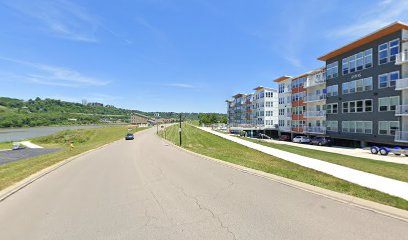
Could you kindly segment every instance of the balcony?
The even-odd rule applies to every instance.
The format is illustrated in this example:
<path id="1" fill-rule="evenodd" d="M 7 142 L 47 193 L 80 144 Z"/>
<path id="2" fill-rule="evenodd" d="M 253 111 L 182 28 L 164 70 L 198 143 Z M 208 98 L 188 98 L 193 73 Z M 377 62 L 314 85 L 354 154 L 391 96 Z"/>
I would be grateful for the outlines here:
<path id="1" fill-rule="evenodd" d="M 403 63 L 408 63 L 408 51 L 403 51 L 405 52 L 400 52 L 398 55 L 397 53 L 396 60 L 395 64 L 398 65 L 405 64 Z"/>
<path id="2" fill-rule="evenodd" d="M 306 88 L 307 88 L 320 85 L 326 83 L 326 81 L 325 77 L 308 77 L 306 82 L 304 86 Z"/>
<path id="3" fill-rule="evenodd" d="M 322 111 L 307 111 L 304 113 L 304 117 L 308 118 L 319 117 L 325 117 L 326 115 L 326 111 L 324 110 L 320 110 Z"/>
<path id="4" fill-rule="evenodd" d="M 326 127 L 320 126 L 307 126 L 309 127 L 305 127 L 305 132 L 308 133 L 323 134 L 327 133 L 326 132 Z"/>
<path id="5" fill-rule="evenodd" d="M 396 81 L 396 85 L 395 90 L 401 90 L 408 89 L 408 76 L 402 76 L 401 78 Z"/>
<path id="6" fill-rule="evenodd" d="M 396 108 L 395 115 L 398 116 L 408 116 L 408 105 L 397 105 Z"/>
<path id="7" fill-rule="evenodd" d="M 291 127 L 289 126 L 279 126 L 279 131 L 288 132 L 292 131 L 291 130 Z"/>
<path id="8" fill-rule="evenodd" d="M 312 102 L 321 101 L 326 99 L 326 94 L 319 94 L 317 95 L 308 95 L 305 99 L 304 101 L 307 102 Z"/>
<path id="9" fill-rule="evenodd" d="M 408 131 L 396 131 L 394 139 L 395 142 L 408 142 Z"/>

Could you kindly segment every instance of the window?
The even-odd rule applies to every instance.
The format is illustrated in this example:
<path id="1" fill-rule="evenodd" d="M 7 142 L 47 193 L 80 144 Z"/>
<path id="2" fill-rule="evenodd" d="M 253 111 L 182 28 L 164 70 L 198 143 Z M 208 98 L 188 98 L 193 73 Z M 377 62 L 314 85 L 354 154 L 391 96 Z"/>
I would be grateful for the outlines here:
<path id="1" fill-rule="evenodd" d="M 365 68 L 370 68 L 372 65 L 372 49 L 369 49 L 365 51 L 364 54 L 364 60 Z"/>
<path id="2" fill-rule="evenodd" d="M 351 93 L 355 93 L 356 91 L 356 82 L 355 81 L 351 81 L 350 83 L 349 81 L 349 92 Z"/>
<path id="3" fill-rule="evenodd" d="M 356 112 L 355 105 L 356 107 L 356 102 L 352 101 L 353 102 L 349 102 L 349 112 L 352 113 Z"/>
<path id="4" fill-rule="evenodd" d="M 388 62 L 388 43 L 384 43 L 384 44 L 379 45 L 378 49 L 379 65 L 383 64 Z"/>
<path id="5" fill-rule="evenodd" d="M 344 58 L 342 61 L 342 71 L 343 75 L 345 75 L 349 73 L 349 62 L 348 58 Z"/>
<path id="6" fill-rule="evenodd" d="M 363 101 L 361 100 L 357 101 L 356 102 L 356 112 L 363 112 Z"/>
<path id="7" fill-rule="evenodd" d="M 349 87 L 349 82 L 346 82 L 342 84 L 342 94 L 348 94 L 349 92 L 348 85 Z"/>
<path id="8" fill-rule="evenodd" d="M 327 89 L 327 97 L 334 96 L 338 96 L 338 85 L 331 85 L 333 86 L 328 86 Z"/>
<path id="9" fill-rule="evenodd" d="M 361 92 L 364 91 L 363 83 L 363 79 L 358 80 L 354 81 L 356 82 L 356 90 L 357 92 Z"/>
<path id="10" fill-rule="evenodd" d="M 364 100 L 364 107 L 365 105 L 364 109 L 365 107 L 364 111 L 367 112 L 372 112 L 372 99 L 367 99 L 369 100 Z"/>
<path id="11" fill-rule="evenodd" d="M 337 114 L 338 112 L 338 105 L 337 103 L 333 103 L 331 104 L 327 104 L 326 107 L 326 113 L 329 114 Z"/>
<path id="12" fill-rule="evenodd" d="M 390 61 L 394 61 L 396 60 L 396 56 L 399 52 L 399 39 L 395 39 L 395 40 L 389 42 L 389 49 Z"/>
<path id="13" fill-rule="evenodd" d="M 331 63 L 326 66 L 326 78 L 328 79 L 332 78 L 336 78 L 338 75 L 338 63 L 337 61 L 332 63 Z"/>
<path id="14" fill-rule="evenodd" d="M 400 49 L 400 40 L 398 39 L 397 39 L 390 41 L 390 42 L 379 45 L 378 50 L 379 65 L 384 64 L 388 62 L 394 62 L 396 59 L 396 55 L 399 53 Z"/>
<path id="15" fill-rule="evenodd" d="M 372 77 L 368 77 L 370 78 L 364 78 L 363 81 L 364 91 L 370 91 L 374 88 L 373 87 Z"/>
<path id="16" fill-rule="evenodd" d="M 351 133 L 370 134 L 372 134 L 372 122 L 370 121 L 343 121 L 342 124 L 342 132 Z"/>
<path id="17" fill-rule="evenodd" d="M 395 87 L 396 83 L 396 82 L 399 78 L 399 71 L 396 71 L 394 72 L 382 74 L 378 76 L 378 84 L 379 88 L 394 87 Z"/>
<path id="18" fill-rule="evenodd" d="M 348 106 L 348 102 L 343 102 L 342 106 L 343 110 L 343 113 L 348 113 L 349 111 L 347 110 L 349 110 Z"/>
<path id="19" fill-rule="evenodd" d="M 338 121 L 327 121 L 326 124 L 326 131 L 337 132 L 338 130 Z"/>
<path id="20" fill-rule="evenodd" d="M 368 49 L 366 50 L 358 53 L 351 56 L 347 58 L 343 58 L 342 61 L 342 74 L 344 75 L 358 71 L 363 70 L 363 69 L 372 67 L 372 49 Z"/>
<path id="21" fill-rule="evenodd" d="M 378 100 L 379 106 L 379 110 L 380 112 L 389 111 L 394 111 L 396 110 L 396 106 L 399 105 L 399 96 L 391 96 L 393 97 L 389 97 L 379 98 Z"/>
<path id="22" fill-rule="evenodd" d="M 379 121 L 378 124 L 378 129 L 379 127 L 378 134 L 381 135 L 395 135 L 396 131 L 400 130 L 399 129 L 399 121 Z"/>

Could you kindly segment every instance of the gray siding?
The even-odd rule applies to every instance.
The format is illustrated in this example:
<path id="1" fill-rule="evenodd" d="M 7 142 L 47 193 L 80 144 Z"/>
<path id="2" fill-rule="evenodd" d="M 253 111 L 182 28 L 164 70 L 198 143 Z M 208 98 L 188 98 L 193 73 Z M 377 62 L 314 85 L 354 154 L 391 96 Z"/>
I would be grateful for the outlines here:
<path id="1" fill-rule="evenodd" d="M 378 121 L 400 121 L 399 117 L 395 117 L 395 111 L 383 112 L 378 112 L 378 98 L 399 95 L 401 99 L 401 91 L 396 91 L 394 87 L 384 88 L 378 89 L 378 75 L 395 71 L 401 71 L 401 66 L 397 66 L 394 62 L 378 65 L 378 46 L 383 43 L 399 38 L 401 39 L 402 32 L 399 31 L 389 35 L 336 57 L 328 60 L 326 64 L 338 61 L 339 65 L 339 75 L 337 78 L 327 79 L 327 86 L 338 84 L 339 93 L 339 97 L 331 97 L 327 98 L 327 103 L 339 103 L 339 114 L 328 114 L 326 119 L 329 121 L 339 121 L 339 132 L 334 133 L 332 132 L 327 133 L 332 137 L 337 138 L 354 140 L 389 144 L 395 144 L 394 140 L 394 136 L 390 136 L 378 135 Z M 373 48 L 373 67 L 345 75 L 342 75 L 342 59 L 368 49 Z M 342 82 L 346 82 L 367 77 L 373 77 L 373 90 L 362 92 L 342 95 Z M 341 128 L 341 121 L 373 121 L 373 134 L 342 133 Z M 362 99 L 373 99 L 373 112 L 367 113 L 342 113 L 342 102 L 357 100 L 361 100 Z M 351 79 L 351 76 L 356 74 L 361 74 L 361 76 Z"/>

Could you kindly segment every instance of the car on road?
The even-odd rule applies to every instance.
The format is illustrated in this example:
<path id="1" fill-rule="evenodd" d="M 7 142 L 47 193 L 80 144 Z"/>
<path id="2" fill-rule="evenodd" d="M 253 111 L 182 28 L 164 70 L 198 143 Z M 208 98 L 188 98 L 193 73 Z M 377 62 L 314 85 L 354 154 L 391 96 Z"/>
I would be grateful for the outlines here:
<path id="1" fill-rule="evenodd" d="M 310 143 L 310 141 L 311 141 L 309 137 L 305 136 L 297 136 L 291 140 L 295 143 Z"/>
<path id="2" fill-rule="evenodd" d="M 333 142 L 331 138 L 330 137 L 318 136 L 319 137 L 315 137 L 311 140 L 310 144 L 314 145 L 325 146 L 331 146 Z"/>
<path id="3" fill-rule="evenodd" d="M 283 141 L 290 141 L 291 140 L 289 135 L 282 135 L 280 136 L 279 136 L 278 140 Z"/>
<path id="4" fill-rule="evenodd" d="M 125 138 L 125 140 L 134 140 L 134 135 L 132 133 L 128 133 Z"/>

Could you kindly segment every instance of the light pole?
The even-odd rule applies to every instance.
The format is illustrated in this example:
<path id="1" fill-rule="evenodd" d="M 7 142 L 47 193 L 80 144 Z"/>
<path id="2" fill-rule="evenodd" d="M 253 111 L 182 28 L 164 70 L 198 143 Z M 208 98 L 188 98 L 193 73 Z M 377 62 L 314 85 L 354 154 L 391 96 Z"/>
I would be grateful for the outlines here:
<path id="1" fill-rule="evenodd" d="M 182 115 L 180 112 L 179 117 L 179 144 L 181 147 L 182 143 L 182 127 L 181 123 L 182 119 Z"/>

